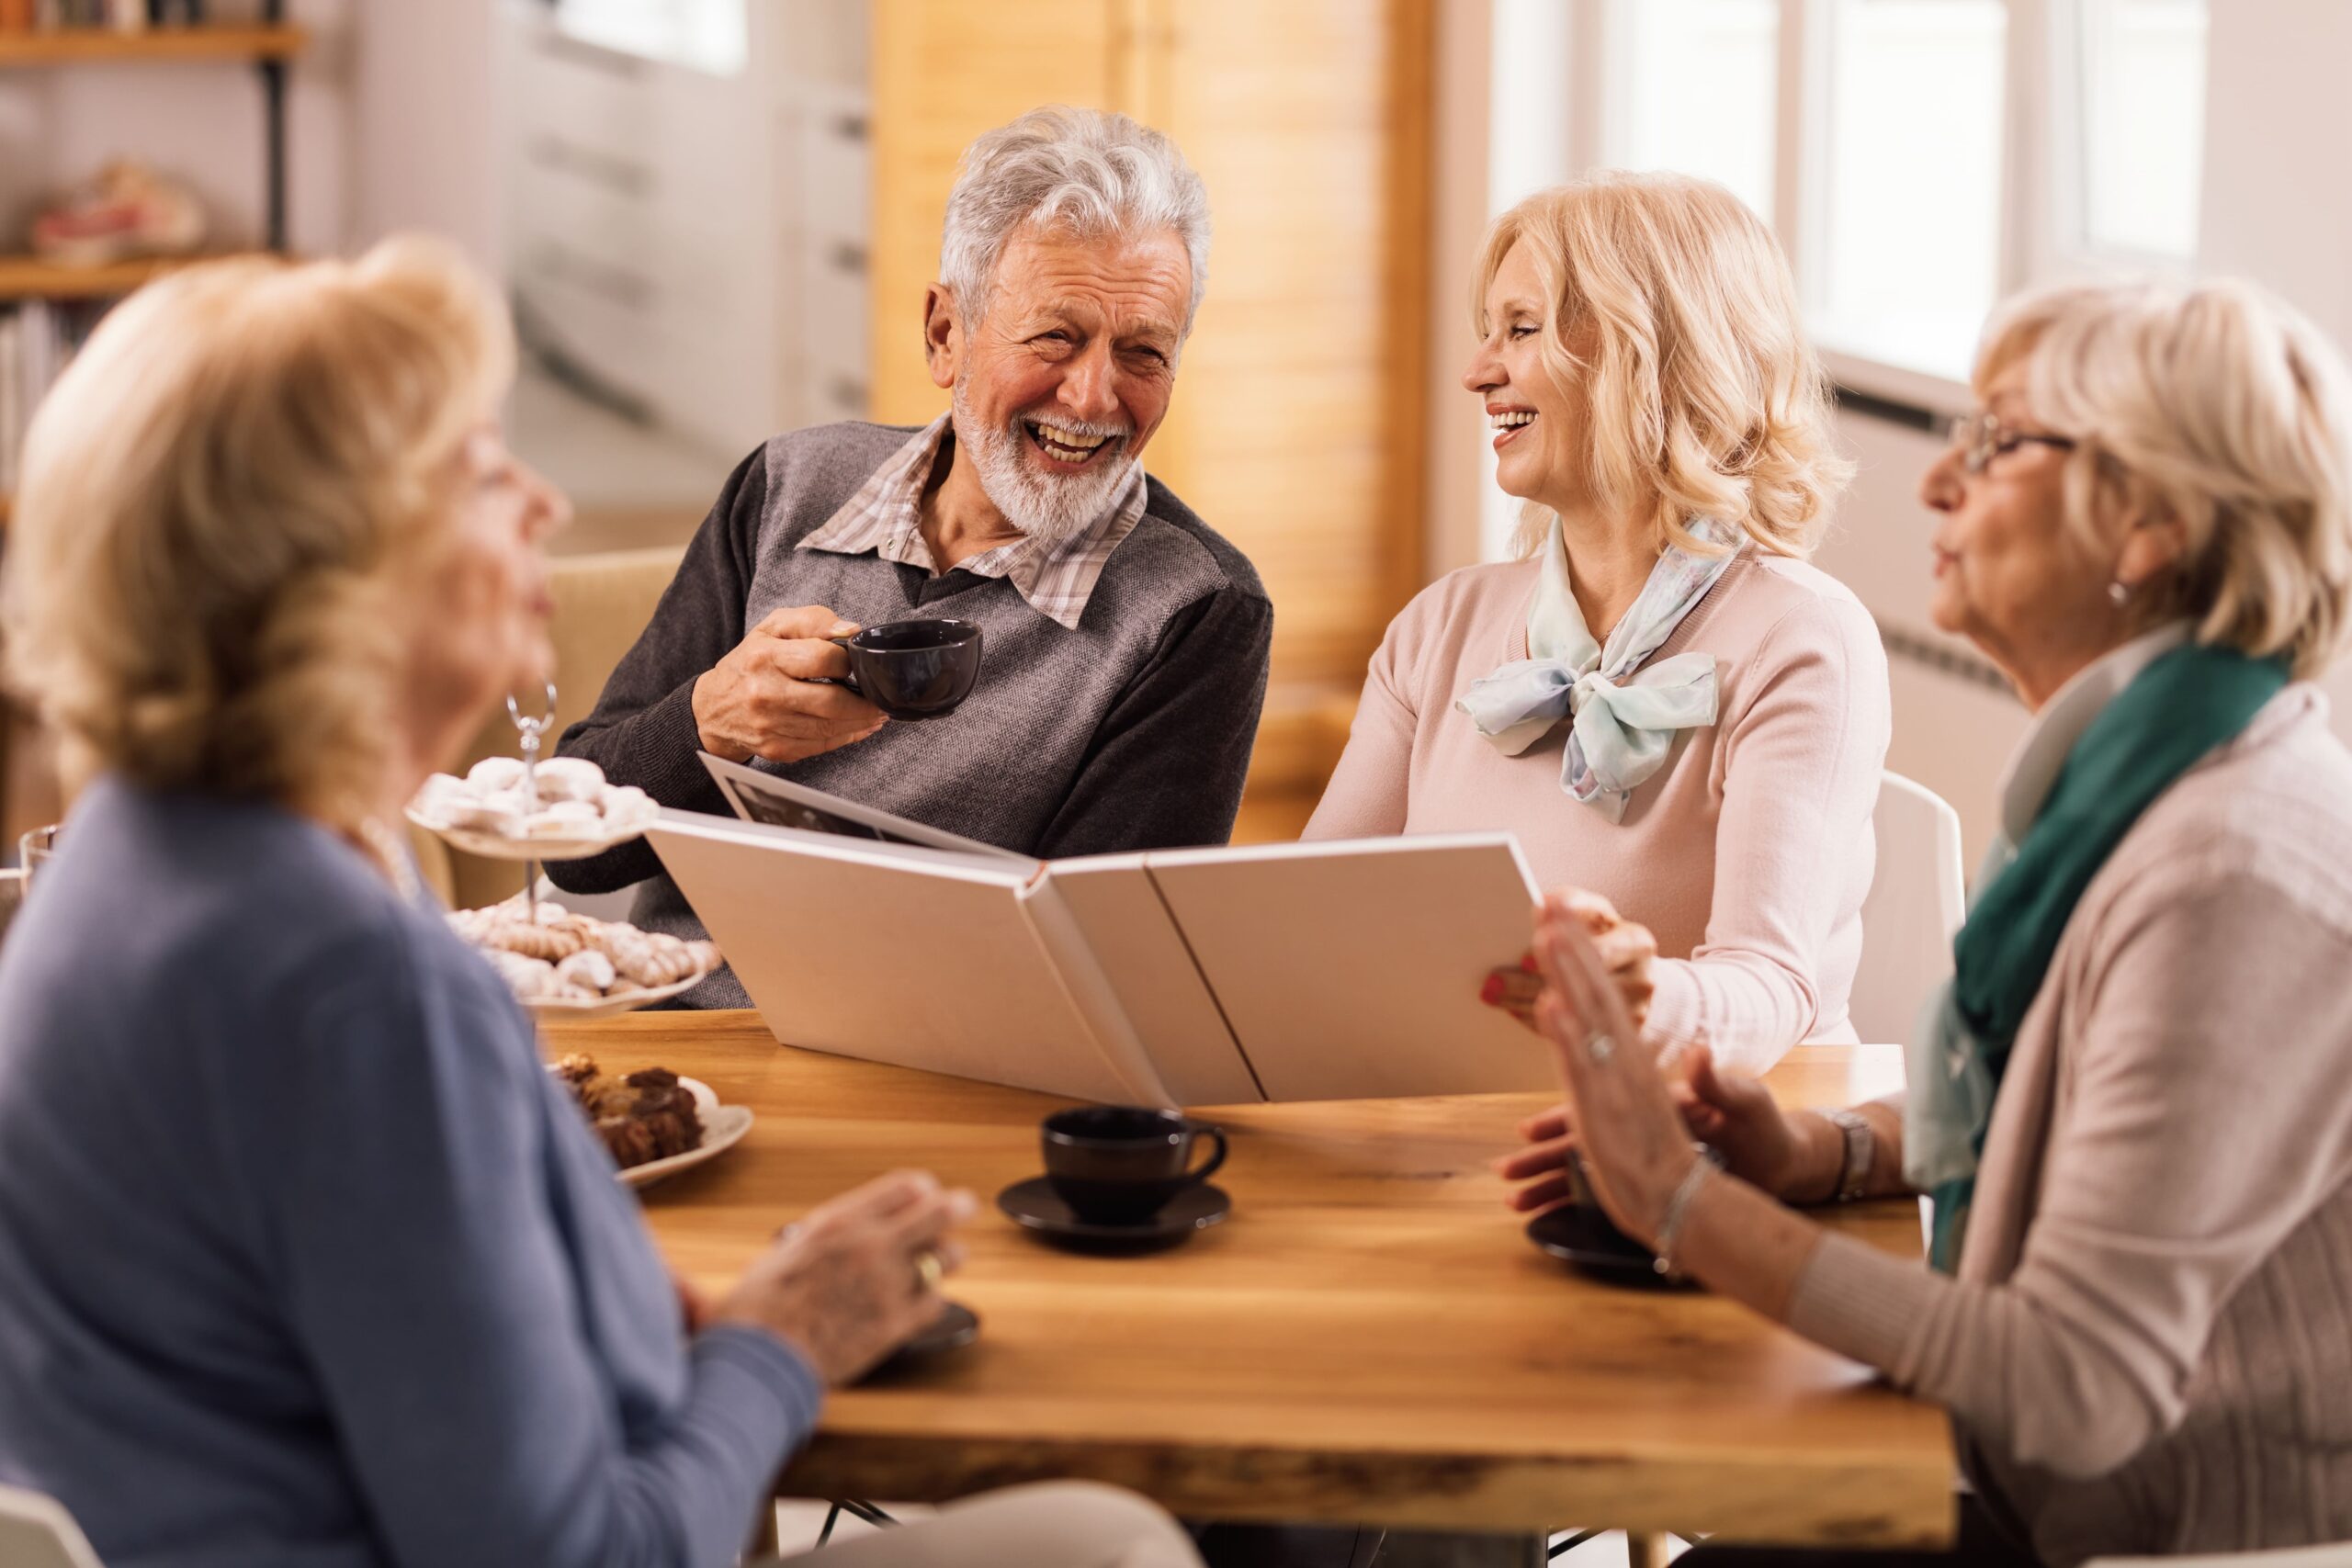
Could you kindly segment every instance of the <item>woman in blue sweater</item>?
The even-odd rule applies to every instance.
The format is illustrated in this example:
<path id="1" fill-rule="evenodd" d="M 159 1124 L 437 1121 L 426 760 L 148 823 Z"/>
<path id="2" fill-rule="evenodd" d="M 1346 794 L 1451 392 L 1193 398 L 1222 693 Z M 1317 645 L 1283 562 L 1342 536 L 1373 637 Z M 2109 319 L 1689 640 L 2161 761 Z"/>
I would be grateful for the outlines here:
<path id="1" fill-rule="evenodd" d="M 678 1292 L 584 1121 L 540 1066 L 528 1018 L 421 895 L 395 828 L 402 803 L 507 691 L 537 682 L 549 660 L 544 539 L 566 519 L 562 498 L 504 450 L 495 418 L 512 372 L 512 337 L 494 302 L 447 253 L 410 240 L 347 264 L 202 265 L 149 288 L 109 317 L 58 385 L 32 429 L 8 565 L 6 633 L 16 676 L 54 728 L 74 806 L 62 848 L 0 954 L 0 1480 L 59 1496 L 110 1565 L 717 1565 L 734 1562 L 777 1470 L 812 1430 L 826 1386 L 858 1376 L 932 1317 L 970 1198 L 912 1171 L 885 1178 L 810 1214 L 689 1332 Z M 826 1550 L 826 1563 L 1193 1563 L 1181 1532 L 1141 1502 L 1095 1488 L 1052 1487 L 972 1505 L 942 1520 Z"/>

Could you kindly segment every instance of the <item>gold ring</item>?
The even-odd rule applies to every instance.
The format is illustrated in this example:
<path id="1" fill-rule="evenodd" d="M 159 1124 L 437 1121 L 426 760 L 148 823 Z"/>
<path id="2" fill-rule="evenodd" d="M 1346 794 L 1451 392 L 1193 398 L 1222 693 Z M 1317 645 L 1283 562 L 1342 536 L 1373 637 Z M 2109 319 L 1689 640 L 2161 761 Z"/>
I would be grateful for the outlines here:
<path id="1" fill-rule="evenodd" d="M 926 1249 L 915 1254 L 911 1259 L 916 1276 L 919 1294 L 937 1292 L 945 1272 L 943 1263 L 935 1252 Z"/>

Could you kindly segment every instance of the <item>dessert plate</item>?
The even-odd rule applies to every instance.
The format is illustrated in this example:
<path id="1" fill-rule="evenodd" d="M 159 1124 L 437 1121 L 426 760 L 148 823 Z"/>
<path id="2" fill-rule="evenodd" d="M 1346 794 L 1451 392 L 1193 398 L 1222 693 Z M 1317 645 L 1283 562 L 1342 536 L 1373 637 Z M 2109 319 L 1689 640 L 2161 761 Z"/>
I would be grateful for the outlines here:
<path id="1" fill-rule="evenodd" d="M 451 827 L 432 814 L 412 804 L 404 813 L 411 823 L 437 836 L 458 850 L 491 860 L 559 862 L 590 857 L 640 837 L 647 824 L 644 820 L 624 821 L 598 834 L 576 836 L 510 836 L 478 829 Z"/>
<path id="2" fill-rule="evenodd" d="M 693 1095 L 703 1127 L 703 1138 L 698 1147 L 670 1156 L 617 1170 L 617 1179 L 633 1188 L 642 1188 L 714 1157 L 741 1140 L 753 1123 L 753 1114 L 748 1107 L 720 1104 L 714 1091 L 701 1080 L 680 1076 L 678 1084 Z"/>
<path id="3" fill-rule="evenodd" d="M 588 998 L 545 998 L 524 999 L 522 1005 L 534 1015 L 576 1021 L 618 1016 L 681 995 L 708 976 L 712 969 L 705 969 L 669 985 Z"/>

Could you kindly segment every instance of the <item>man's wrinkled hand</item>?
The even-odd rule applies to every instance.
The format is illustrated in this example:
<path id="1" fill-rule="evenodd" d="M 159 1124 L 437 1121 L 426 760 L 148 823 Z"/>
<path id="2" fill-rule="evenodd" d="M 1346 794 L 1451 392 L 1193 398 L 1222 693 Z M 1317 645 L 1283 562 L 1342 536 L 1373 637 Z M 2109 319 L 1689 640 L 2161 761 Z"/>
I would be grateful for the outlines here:
<path id="1" fill-rule="evenodd" d="M 821 605 L 774 610 L 731 651 L 695 682 L 691 705 L 703 750 L 738 763 L 758 758 L 780 763 L 800 761 L 870 737 L 888 721 L 880 710 L 845 686 L 831 683 L 851 673 L 847 651 L 828 639 L 854 635 L 859 627 Z"/>

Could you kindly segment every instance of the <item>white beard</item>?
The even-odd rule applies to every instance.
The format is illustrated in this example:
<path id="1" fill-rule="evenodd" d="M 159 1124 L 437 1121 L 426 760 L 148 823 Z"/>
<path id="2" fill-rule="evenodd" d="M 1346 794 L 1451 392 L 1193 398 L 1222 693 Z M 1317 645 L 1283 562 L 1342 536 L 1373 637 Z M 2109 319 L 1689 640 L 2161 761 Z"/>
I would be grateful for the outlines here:
<path id="1" fill-rule="evenodd" d="M 960 379 L 952 392 L 952 426 L 957 442 L 972 456 L 984 494 L 1015 529 L 1049 548 L 1081 534 L 1101 516 L 1125 482 L 1137 459 L 1123 454 L 1101 460 L 1100 465 L 1075 475 L 1048 473 L 1035 466 L 1030 443 L 1019 415 L 1003 426 L 987 426 L 971 412 Z"/>

